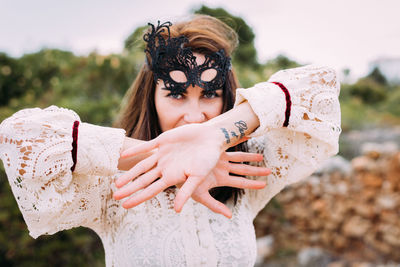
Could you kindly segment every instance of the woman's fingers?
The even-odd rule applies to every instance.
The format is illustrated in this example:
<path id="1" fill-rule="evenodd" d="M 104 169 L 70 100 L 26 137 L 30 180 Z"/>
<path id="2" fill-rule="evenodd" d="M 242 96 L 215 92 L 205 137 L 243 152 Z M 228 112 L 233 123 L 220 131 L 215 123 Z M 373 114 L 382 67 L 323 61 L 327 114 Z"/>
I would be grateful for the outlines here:
<path id="1" fill-rule="evenodd" d="M 265 181 L 253 180 L 247 178 L 229 175 L 226 179 L 224 179 L 218 183 L 218 186 L 226 186 L 238 188 L 247 189 L 261 189 L 265 187 L 266 186 L 266 182 Z"/>
<path id="2" fill-rule="evenodd" d="M 122 152 L 120 156 L 121 158 L 125 158 L 136 155 L 142 153 L 149 152 L 154 149 L 158 146 L 158 138 L 151 140 L 133 147 L 127 149 Z"/>
<path id="3" fill-rule="evenodd" d="M 192 198 L 196 201 L 202 204 L 207 207 L 214 212 L 217 213 L 221 214 L 228 218 L 232 218 L 232 213 L 228 207 L 222 203 L 213 198 L 208 192 L 198 196 L 193 194 Z"/>
<path id="4" fill-rule="evenodd" d="M 136 164 L 133 168 L 126 172 L 118 178 L 115 182 L 116 188 L 120 188 L 125 185 L 130 181 L 140 175 L 146 172 L 150 169 L 154 167 L 156 165 L 158 158 L 158 154 L 154 154 L 149 157 L 143 160 Z"/>
<path id="5" fill-rule="evenodd" d="M 227 167 L 229 172 L 232 173 L 239 175 L 258 176 L 265 176 L 270 174 L 271 172 L 271 170 L 267 168 L 263 167 L 254 166 L 238 163 L 229 163 Z"/>
<path id="6" fill-rule="evenodd" d="M 262 154 L 243 152 L 226 152 L 224 156 L 223 155 L 223 159 L 226 159 L 227 161 L 236 162 L 250 162 L 255 161 L 253 162 L 258 162 L 263 160 L 263 156 Z"/>
<path id="7" fill-rule="evenodd" d="M 131 195 L 139 190 L 144 188 L 150 184 L 155 180 L 160 177 L 161 173 L 160 172 L 156 167 L 148 172 L 140 176 L 131 183 L 127 185 L 121 189 L 117 190 L 113 195 L 114 199 L 118 200 L 122 199 Z"/>
<path id="8" fill-rule="evenodd" d="M 133 196 L 122 204 L 123 207 L 127 209 L 134 207 L 150 199 L 158 194 L 170 186 L 170 185 L 166 184 L 164 180 L 165 179 L 159 179 L 137 194 L 137 195 Z"/>
<path id="9" fill-rule="evenodd" d="M 183 206 L 186 202 L 192 195 L 193 193 L 201 183 L 204 180 L 198 177 L 196 177 L 192 176 L 187 179 L 179 190 L 179 191 L 175 198 L 174 203 L 174 208 L 176 212 L 180 212 L 181 211 Z"/>

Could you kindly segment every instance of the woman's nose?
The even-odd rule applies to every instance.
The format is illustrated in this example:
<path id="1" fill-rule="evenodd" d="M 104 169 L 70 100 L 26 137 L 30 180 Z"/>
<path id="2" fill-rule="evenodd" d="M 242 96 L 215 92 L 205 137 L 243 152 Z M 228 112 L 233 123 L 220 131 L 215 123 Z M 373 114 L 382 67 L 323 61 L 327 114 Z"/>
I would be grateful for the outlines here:
<path id="1" fill-rule="evenodd" d="M 205 121 L 206 119 L 205 113 L 204 112 L 201 108 L 198 102 L 194 101 L 187 106 L 187 109 L 184 116 L 184 119 L 186 123 L 201 123 Z"/>

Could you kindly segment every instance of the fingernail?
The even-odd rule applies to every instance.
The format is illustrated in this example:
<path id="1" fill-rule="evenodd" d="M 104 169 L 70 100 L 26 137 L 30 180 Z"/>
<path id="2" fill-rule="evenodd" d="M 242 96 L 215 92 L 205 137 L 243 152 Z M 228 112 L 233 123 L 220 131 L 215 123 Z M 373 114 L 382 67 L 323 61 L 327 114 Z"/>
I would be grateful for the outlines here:
<path id="1" fill-rule="evenodd" d="M 181 211 L 181 209 L 175 208 L 174 209 L 176 213 L 180 213 Z"/>
<path id="2" fill-rule="evenodd" d="M 126 209 L 132 208 L 136 206 L 136 204 L 130 204 L 132 203 L 125 204 L 129 201 L 126 201 L 121 205 Z"/>
<path id="3" fill-rule="evenodd" d="M 182 209 L 182 206 L 180 209 L 176 203 L 174 203 L 174 210 L 178 213 L 180 213 Z"/>

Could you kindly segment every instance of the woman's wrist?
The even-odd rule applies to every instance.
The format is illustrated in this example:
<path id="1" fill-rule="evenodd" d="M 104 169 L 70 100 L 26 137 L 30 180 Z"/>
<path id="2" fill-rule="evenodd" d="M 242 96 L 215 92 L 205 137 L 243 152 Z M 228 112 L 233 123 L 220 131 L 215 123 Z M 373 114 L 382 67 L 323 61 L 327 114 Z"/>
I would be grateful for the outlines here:
<path id="1" fill-rule="evenodd" d="M 215 133 L 215 135 L 221 145 L 221 150 L 224 151 L 230 147 L 234 146 L 241 142 L 259 126 L 259 122 L 258 118 L 250 106 L 248 102 L 244 102 L 229 111 L 214 118 L 204 123 L 211 127 L 211 132 Z"/>

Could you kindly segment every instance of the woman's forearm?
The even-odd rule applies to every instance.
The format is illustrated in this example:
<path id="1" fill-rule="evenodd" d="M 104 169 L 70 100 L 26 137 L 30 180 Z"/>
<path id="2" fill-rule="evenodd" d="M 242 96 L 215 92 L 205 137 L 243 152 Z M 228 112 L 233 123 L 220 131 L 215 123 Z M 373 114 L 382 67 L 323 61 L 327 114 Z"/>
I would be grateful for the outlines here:
<path id="1" fill-rule="evenodd" d="M 236 106 L 232 109 L 227 112 L 220 115 L 210 120 L 206 123 L 212 128 L 213 132 L 216 132 L 221 140 L 222 149 L 224 150 L 237 144 L 238 144 L 241 139 L 247 136 L 253 132 L 258 127 L 260 123 L 258 118 L 252 109 L 249 103 L 246 101 Z"/>
<path id="2" fill-rule="evenodd" d="M 206 123 L 213 133 L 215 133 L 220 142 L 222 151 L 223 151 L 239 143 L 240 140 L 253 132 L 259 126 L 259 122 L 258 118 L 247 101 L 238 105 L 232 109 L 206 122 Z M 127 158 L 119 158 L 118 170 L 128 170 L 144 159 L 151 155 L 154 152 L 150 152 Z M 127 137 L 125 137 L 122 150 L 123 151 L 129 148 L 144 142 L 144 141 Z"/>

